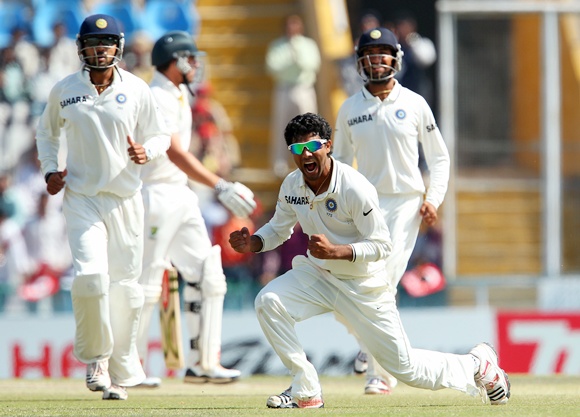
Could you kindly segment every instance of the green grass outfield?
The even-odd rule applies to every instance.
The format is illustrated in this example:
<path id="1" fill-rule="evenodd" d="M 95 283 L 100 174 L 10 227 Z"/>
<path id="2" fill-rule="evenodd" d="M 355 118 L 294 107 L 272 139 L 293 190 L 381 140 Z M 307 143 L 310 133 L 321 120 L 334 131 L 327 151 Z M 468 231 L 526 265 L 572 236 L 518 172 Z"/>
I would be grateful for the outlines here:
<path id="1" fill-rule="evenodd" d="M 162 387 L 157 389 L 131 388 L 128 401 L 102 401 L 100 393 L 93 393 L 84 388 L 84 381 L 79 379 L 13 380 L 0 380 L 0 416 L 238 416 L 274 416 L 294 414 L 303 415 L 360 416 L 407 416 L 412 417 L 495 416 L 531 417 L 538 416 L 580 416 L 580 377 L 551 376 L 547 377 L 534 377 L 514 374 L 510 379 L 512 383 L 512 398 L 506 406 L 491 406 L 467 395 L 452 390 L 430 391 L 416 389 L 400 384 L 391 396 L 375 396 L 363 395 L 364 378 L 354 376 L 322 378 L 325 408 L 316 410 L 281 409 L 268 409 L 265 405 L 268 396 L 282 391 L 289 385 L 290 377 L 272 376 L 257 376 L 244 378 L 236 383 L 224 385 L 200 384 L 185 384 L 177 379 L 165 379 Z"/>

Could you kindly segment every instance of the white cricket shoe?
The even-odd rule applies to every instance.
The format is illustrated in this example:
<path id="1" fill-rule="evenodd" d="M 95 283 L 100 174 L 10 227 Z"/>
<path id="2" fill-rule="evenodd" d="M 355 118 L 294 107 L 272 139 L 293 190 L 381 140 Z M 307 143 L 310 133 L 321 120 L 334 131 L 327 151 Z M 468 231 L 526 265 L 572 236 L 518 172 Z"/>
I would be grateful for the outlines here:
<path id="1" fill-rule="evenodd" d="M 123 387 L 113 384 L 112 384 L 103 391 L 102 400 L 128 400 L 128 395 L 127 390 Z"/>
<path id="2" fill-rule="evenodd" d="M 93 363 L 87 364 L 86 371 L 86 387 L 92 391 L 104 391 L 107 387 L 111 386 L 111 380 L 108 371 L 108 360 L 99 360 Z"/>
<path id="3" fill-rule="evenodd" d="M 353 368 L 355 373 L 358 374 L 365 374 L 368 368 L 368 358 L 366 353 L 362 351 L 359 351 L 354 361 Z"/>
<path id="4" fill-rule="evenodd" d="M 375 377 L 368 380 L 365 389 L 365 394 L 374 395 L 380 394 L 385 395 L 391 394 L 391 389 L 389 385 L 382 378 Z"/>
<path id="5" fill-rule="evenodd" d="M 220 365 L 211 371 L 207 372 L 203 370 L 198 364 L 192 367 L 187 369 L 184 378 L 184 382 L 189 383 L 204 383 L 209 382 L 211 383 L 222 384 L 234 382 L 241 376 L 241 371 L 234 369 L 229 369 L 225 368 Z"/>
<path id="6" fill-rule="evenodd" d="M 267 403 L 267 408 L 293 408 L 292 402 L 291 391 L 291 386 L 278 395 L 273 395 L 268 398 Z"/>
<path id="7" fill-rule="evenodd" d="M 483 392 L 485 392 L 484 400 L 487 397 L 492 405 L 499 405 L 506 404 L 510 397 L 510 383 L 507 374 L 498 365 L 498 357 L 494 348 L 489 343 L 480 343 L 473 348 L 469 353 L 479 359 L 480 363 L 479 369 L 475 376 L 475 383 L 479 386 L 483 397 Z"/>
<path id="8" fill-rule="evenodd" d="M 136 388 L 148 388 L 150 389 L 155 388 L 159 388 L 161 385 L 162 380 L 158 377 L 146 377 L 146 379 L 141 383 L 133 387 Z"/>

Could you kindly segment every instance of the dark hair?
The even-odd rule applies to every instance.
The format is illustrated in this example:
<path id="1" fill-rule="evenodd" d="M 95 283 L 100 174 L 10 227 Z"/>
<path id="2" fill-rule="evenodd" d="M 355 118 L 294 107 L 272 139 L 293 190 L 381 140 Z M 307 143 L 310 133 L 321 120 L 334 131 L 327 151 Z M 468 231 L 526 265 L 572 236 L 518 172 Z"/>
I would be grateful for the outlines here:
<path id="1" fill-rule="evenodd" d="M 312 134 L 318 134 L 320 138 L 330 140 L 331 136 L 332 130 L 328 122 L 324 118 L 317 114 L 309 113 L 304 113 L 306 114 L 299 115 L 293 118 L 287 125 L 284 132 L 284 137 L 287 145 L 291 145 L 297 140 Z"/>

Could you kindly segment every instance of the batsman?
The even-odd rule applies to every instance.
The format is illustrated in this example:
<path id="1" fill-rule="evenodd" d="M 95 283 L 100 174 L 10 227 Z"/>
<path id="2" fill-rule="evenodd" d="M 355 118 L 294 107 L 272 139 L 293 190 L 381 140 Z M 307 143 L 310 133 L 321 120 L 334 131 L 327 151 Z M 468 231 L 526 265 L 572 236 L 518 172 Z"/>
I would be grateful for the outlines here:
<path id="1" fill-rule="evenodd" d="M 201 72 L 203 52 L 198 50 L 190 34 L 180 31 L 170 31 L 156 41 L 152 50 L 152 62 L 155 70 L 150 86 L 171 134 L 171 144 L 165 155 L 145 165 L 141 177 L 144 184 L 142 192 L 145 209 L 145 221 L 143 271 L 140 281 L 144 289 L 145 299 L 137 338 L 138 350 L 145 369 L 149 328 L 153 312 L 160 299 L 164 271 L 173 264 L 186 282 L 183 294 L 185 323 L 189 333 L 189 352 L 186 362 L 185 382 L 198 383 L 210 382 L 217 383 L 231 382 L 240 377 L 240 370 L 222 368 L 220 360 L 223 302 L 226 291 L 226 282 L 221 263 L 221 251 L 219 245 L 212 246 L 199 206 L 198 197 L 188 185 L 188 178 L 215 189 L 219 201 L 236 216 L 245 217 L 252 213 L 256 206 L 252 191 L 242 184 L 229 182 L 211 172 L 192 154 L 188 151 L 191 139 L 192 121 L 189 86 L 196 81 Z M 159 386 L 161 380 L 152 377 L 145 379 L 144 386 Z"/>

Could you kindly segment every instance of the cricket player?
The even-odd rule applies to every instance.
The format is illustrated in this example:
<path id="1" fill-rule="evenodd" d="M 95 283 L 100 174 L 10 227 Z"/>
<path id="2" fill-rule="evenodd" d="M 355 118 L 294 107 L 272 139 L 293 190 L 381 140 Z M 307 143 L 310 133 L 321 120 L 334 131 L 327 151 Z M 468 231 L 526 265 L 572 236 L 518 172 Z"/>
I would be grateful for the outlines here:
<path id="1" fill-rule="evenodd" d="M 140 177 L 141 166 L 164 154 L 169 145 L 169 134 L 148 85 L 140 79 L 117 66 L 122 57 L 125 39 L 116 20 L 108 15 L 98 14 L 87 17 L 81 24 L 77 38 L 78 54 L 83 64 L 81 70 L 66 77 L 53 87 L 38 126 L 36 136 L 38 153 L 49 194 L 54 195 L 64 188 L 63 212 L 66 220 L 75 276 L 71 291 L 76 328 L 73 354 L 87 366 L 86 385 L 91 391 L 102 391 L 104 400 L 127 400 L 125 387 L 140 384 L 145 377 L 137 352 L 136 339 L 139 317 L 143 303 L 143 291 L 138 281 L 141 274 L 143 250 L 143 203 L 140 191 L 142 184 Z M 67 140 L 66 168 L 60 169 L 57 160 L 62 128 Z"/>
<path id="2" fill-rule="evenodd" d="M 152 63 L 156 69 L 150 85 L 171 133 L 171 145 L 166 154 L 144 167 L 142 174 L 144 185 L 142 193 L 145 206 L 145 252 L 143 260 L 143 273 L 140 280 L 145 292 L 145 300 L 139 328 L 138 343 L 141 358 L 144 362 L 147 354 L 148 336 L 152 313 L 160 298 L 164 271 L 172 262 L 186 282 L 183 295 L 186 322 L 190 337 L 185 382 L 201 383 L 205 382 L 224 383 L 235 381 L 240 375 L 239 370 L 223 368 L 220 363 L 223 301 L 226 290 L 226 280 L 222 268 L 220 247 L 211 243 L 199 206 L 198 197 L 188 186 L 188 177 L 216 190 L 218 200 L 236 216 L 247 217 L 256 207 L 252 192 L 242 184 L 228 182 L 211 172 L 192 154 L 188 151 L 191 139 L 192 117 L 187 87 L 199 73 L 200 59 L 205 53 L 198 50 L 190 34 L 182 31 L 170 31 L 156 41 L 152 50 Z M 160 384 L 159 378 L 148 378 L 147 384 L 153 386 Z"/>
<path id="3" fill-rule="evenodd" d="M 394 77 L 401 65 L 402 52 L 394 34 L 386 28 L 373 28 L 362 34 L 357 45 L 358 70 L 365 83 L 361 90 L 346 100 L 339 110 L 335 129 L 333 155 L 337 160 L 352 165 L 354 159 L 365 162 L 358 164 L 358 169 L 377 189 L 380 208 L 391 234 L 394 248 L 388 262 L 393 272 L 390 288 L 394 293 L 405 271 L 417 239 L 421 221 L 431 227 L 438 219 L 437 210 L 444 198 L 449 180 L 450 161 L 449 154 L 432 112 L 424 98 L 401 85 Z M 397 381 L 378 366 L 371 356 L 369 357 L 365 394 L 389 394 Z M 419 166 L 419 147 L 421 143 L 429 170 L 429 186 L 427 190 Z M 364 373 L 368 351 L 360 339 L 361 351 L 355 361 L 355 371 Z"/>
<path id="4" fill-rule="evenodd" d="M 292 118 L 283 134 L 298 169 L 290 173 L 282 183 L 274 215 L 271 220 L 251 236 L 246 227 L 230 234 L 230 245 L 239 253 L 262 252 L 274 249 L 289 238 L 297 221 L 309 238 L 307 254 L 294 257 L 292 269 L 266 285 L 255 298 L 257 318 L 267 339 L 293 377 L 291 387 L 279 395 L 272 395 L 267 402 L 269 408 L 320 408 L 324 406 L 321 387 L 316 370 L 308 360 L 295 332 L 295 323 L 320 314 L 335 312 L 343 317 L 363 340 L 380 365 L 401 381 L 413 387 L 435 390 L 451 388 L 476 396 L 481 389 L 492 404 L 506 404 L 510 395 L 510 385 L 506 374 L 498 365 L 497 353 L 486 343 L 477 344 L 468 354 L 460 355 L 413 349 L 402 326 L 391 286 L 393 280 L 385 262 L 392 253 L 392 245 L 388 228 L 380 208 L 376 189 L 360 172 L 330 156 L 332 144 L 330 125 L 318 115 L 308 113 Z"/>

